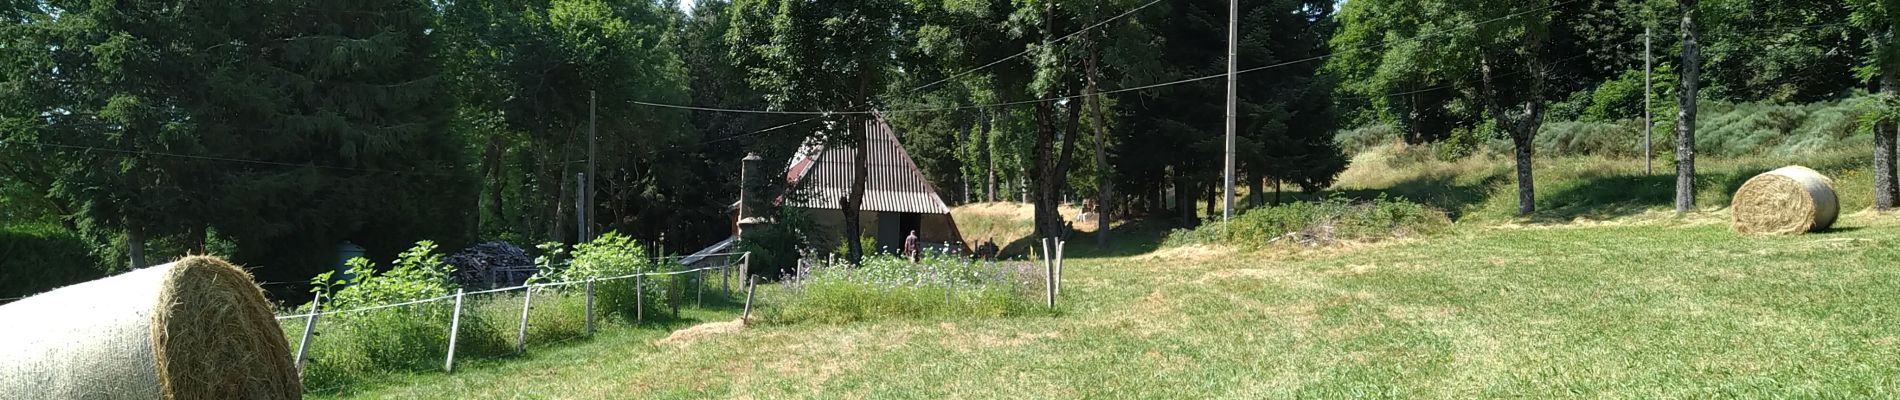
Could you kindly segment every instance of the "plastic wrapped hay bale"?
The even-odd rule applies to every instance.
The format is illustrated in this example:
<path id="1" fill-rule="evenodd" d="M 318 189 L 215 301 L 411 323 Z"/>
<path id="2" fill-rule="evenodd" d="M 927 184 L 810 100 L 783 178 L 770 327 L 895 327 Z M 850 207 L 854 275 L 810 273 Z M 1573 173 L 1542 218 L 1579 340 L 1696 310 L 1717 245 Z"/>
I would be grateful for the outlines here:
<path id="1" fill-rule="evenodd" d="M 1758 175 L 1746 181 L 1734 195 L 1731 209 L 1733 214 L 1733 227 L 1738 232 L 1750 234 L 1796 234 L 1828 230 L 1838 217 L 1839 205 L 1831 179 L 1811 169 L 1800 166 L 1788 166 Z"/>
<path id="2" fill-rule="evenodd" d="M 54 290 L 0 307 L 0 371 L 0 399 L 301 399 L 301 384 L 285 339 L 261 290 L 246 271 L 214 257 L 193 257 Z"/>

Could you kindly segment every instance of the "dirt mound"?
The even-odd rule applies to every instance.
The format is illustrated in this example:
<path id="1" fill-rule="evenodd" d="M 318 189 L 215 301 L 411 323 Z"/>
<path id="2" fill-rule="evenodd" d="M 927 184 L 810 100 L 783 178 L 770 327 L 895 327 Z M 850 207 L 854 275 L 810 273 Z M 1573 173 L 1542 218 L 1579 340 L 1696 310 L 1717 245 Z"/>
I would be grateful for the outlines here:
<path id="1" fill-rule="evenodd" d="M 730 321 L 706 323 L 675 331 L 668 336 L 655 342 L 656 345 L 677 344 L 688 344 L 701 338 L 743 330 L 746 324 L 742 318 Z"/>

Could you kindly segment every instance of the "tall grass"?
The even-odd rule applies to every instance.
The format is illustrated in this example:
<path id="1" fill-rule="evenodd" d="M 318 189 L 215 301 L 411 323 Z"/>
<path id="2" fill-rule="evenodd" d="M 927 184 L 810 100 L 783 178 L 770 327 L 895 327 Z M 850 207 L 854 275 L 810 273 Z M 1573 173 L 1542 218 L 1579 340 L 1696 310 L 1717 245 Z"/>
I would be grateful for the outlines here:
<path id="1" fill-rule="evenodd" d="M 894 256 L 870 256 L 859 266 L 834 265 L 818 266 L 785 283 L 771 299 L 771 307 L 764 310 L 763 319 L 776 323 L 842 323 L 888 319 L 991 318 L 1024 314 L 1035 310 L 1034 294 L 1042 291 L 1043 271 L 1027 262 L 995 263 L 970 261 L 951 255 L 933 254 L 916 263 Z"/>
<path id="2" fill-rule="evenodd" d="M 1327 244 L 1339 241 L 1369 241 L 1425 235 L 1438 232 L 1449 226 L 1450 221 L 1443 212 L 1412 202 L 1376 197 L 1365 201 L 1354 201 L 1341 198 L 1332 198 L 1309 202 L 1297 202 L 1249 210 L 1227 222 L 1212 222 L 1192 230 L 1176 230 L 1170 234 L 1164 245 L 1220 244 L 1256 249 L 1276 243 Z"/>

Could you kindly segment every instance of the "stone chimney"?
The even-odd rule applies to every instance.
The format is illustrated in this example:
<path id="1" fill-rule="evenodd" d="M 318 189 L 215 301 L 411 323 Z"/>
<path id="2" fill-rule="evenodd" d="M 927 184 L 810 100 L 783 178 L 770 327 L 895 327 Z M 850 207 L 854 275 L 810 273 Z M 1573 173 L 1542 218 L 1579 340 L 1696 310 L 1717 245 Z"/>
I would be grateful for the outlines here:
<path id="1" fill-rule="evenodd" d="M 770 216 L 765 214 L 769 206 L 766 198 L 769 194 L 764 173 L 761 169 L 763 165 L 763 159 L 755 153 L 749 153 L 742 161 L 740 188 L 739 227 L 742 233 L 749 226 L 765 225 L 773 223 Z"/>

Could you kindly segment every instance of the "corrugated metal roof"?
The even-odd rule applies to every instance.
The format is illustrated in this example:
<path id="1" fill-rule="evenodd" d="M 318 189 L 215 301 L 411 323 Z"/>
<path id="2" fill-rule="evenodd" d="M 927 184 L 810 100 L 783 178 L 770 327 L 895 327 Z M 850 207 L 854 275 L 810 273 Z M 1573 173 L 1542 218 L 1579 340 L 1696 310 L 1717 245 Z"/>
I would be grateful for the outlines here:
<path id="1" fill-rule="evenodd" d="M 892 127 L 879 115 L 867 124 L 867 174 L 865 198 L 861 210 L 868 211 L 940 214 L 949 214 L 949 209 L 899 142 Z M 833 146 L 829 148 L 816 143 L 808 143 L 794 155 L 787 169 L 787 181 L 806 184 L 809 195 L 793 206 L 818 209 L 842 209 L 838 201 L 847 195 L 855 175 L 853 164 L 857 149 L 849 146 Z"/>

